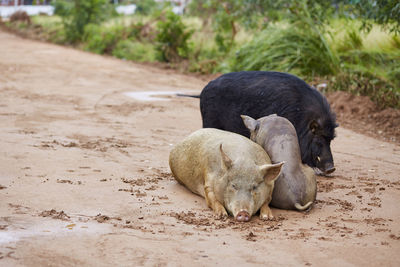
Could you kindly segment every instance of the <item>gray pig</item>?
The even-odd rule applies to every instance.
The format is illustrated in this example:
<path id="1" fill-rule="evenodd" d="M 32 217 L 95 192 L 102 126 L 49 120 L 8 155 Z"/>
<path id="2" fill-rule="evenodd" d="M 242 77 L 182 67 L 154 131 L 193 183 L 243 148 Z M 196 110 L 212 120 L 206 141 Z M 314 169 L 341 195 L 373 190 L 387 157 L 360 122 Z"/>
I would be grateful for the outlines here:
<path id="1" fill-rule="evenodd" d="M 285 161 L 282 171 L 276 182 L 272 196 L 271 206 L 283 209 L 296 209 L 301 211 L 309 208 L 315 200 L 317 191 L 316 179 L 313 169 L 302 163 L 299 144 L 295 128 L 288 119 L 273 114 L 256 120 L 248 116 L 243 115 L 241 116 L 245 125 L 250 131 L 251 135 L 250 138 L 258 144 L 262 146 L 271 158 L 272 163 L 276 162 Z"/>
<path id="2" fill-rule="evenodd" d="M 231 213 L 237 221 L 245 222 L 250 220 L 251 216 L 260 209 L 260 218 L 266 220 L 274 218 L 268 205 L 271 200 L 274 183 L 280 172 L 283 163 L 272 164 L 268 155 L 262 147 L 243 136 L 233 133 L 211 128 L 204 128 L 191 134 L 173 148 L 169 157 L 169 164 L 173 175 L 178 182 L 184 185 L 194 193 L 204 197 L 208 206 L 212 209 L 218 218 L 224 217 Z"/>

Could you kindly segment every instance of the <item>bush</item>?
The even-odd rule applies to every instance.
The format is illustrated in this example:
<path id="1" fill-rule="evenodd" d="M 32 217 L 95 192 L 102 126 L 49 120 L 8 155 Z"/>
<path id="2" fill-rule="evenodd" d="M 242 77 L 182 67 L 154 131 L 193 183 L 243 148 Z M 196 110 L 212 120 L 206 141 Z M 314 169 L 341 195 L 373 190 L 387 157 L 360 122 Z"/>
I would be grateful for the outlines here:
<path id="1" fill-rule="evenodd" d="M 56 2 L 56 13 L 60 15 L 63 19 L 63 22 L 66 34 L 67 41 L 74 43 L 75 42 L 82 40 L 84 32 L 85 26 L 90 23 L 97 24 L 105 20 L 110 14 L 110 8 L 108 8 L 108 0 L 74 0 L 73 4 L 60 0 Z"/>
<path id="2" fill-rule="evenodd" d="M 52 5 L 54 6 L 54 14 L 57 15 L 61 17 L 66 17 L 70 15 L 72 11 L 74 6 L 74 3 L 69 1 L 61 0 L 57 0 L 59 1 L 53 1 Z"/>
<path id="3" fill-rule="evenodd" d="M 154 0 L 136 0 L 132 2 L 136 5 L 136 10 L 134 11 L 138 14 L 145 15 L 150 15 L 151 13 L 159 8 L 159 4 Z"/>
<path id="4" fill-rule="evenodd" d="M 160 54 L 160 60 L 168 62 L 177 62 L 184 58 L 187 58 L 189 53 L 189 43 L 188 41 L 192 35 L 193 31 L 187 29 L 179 15 L 174 14 L 170 9 L 161 14 L 161 20 L 157 23 L 157 27 L 158 33 L 156 37 L 157 44 L 156 48 Z"/>
<path id="5" fill-rule="evenodd" d="M 155 39 L 156 34 L 156 30 L 154 28 L 151 21 L 146 23 L 140 22 L 140 21 L 136 23 L 131 23 L 129 27 L 127 27 L 128 35 L 129 38 L 133 38 L 139 40 L 143 42 L 153 42 Z"/>
<path id="6" fill-rule="evenodd" d="M 111 54 L 113 49 L 120 40 L 126 39 L 127 34 L 124 27 L 121 25 L 117 25 L 109 27 L 101 26 L 94 24 L 89 24 L 85 26 L 85 31 L 83 39 L 84 43 L 84 49 L 98 54 Z"/>
<path id="7" fill-rule="evenodd" d="M 136 42 L 129 40 L 123 40 L 118 42 L 115 48 L 112 52 L 112 55 L 118 58 L 122 59 L 135 61 L 140 62 L 153 62 L 156 60 L 155 51 L 154 47 L 150 44 Z"/>

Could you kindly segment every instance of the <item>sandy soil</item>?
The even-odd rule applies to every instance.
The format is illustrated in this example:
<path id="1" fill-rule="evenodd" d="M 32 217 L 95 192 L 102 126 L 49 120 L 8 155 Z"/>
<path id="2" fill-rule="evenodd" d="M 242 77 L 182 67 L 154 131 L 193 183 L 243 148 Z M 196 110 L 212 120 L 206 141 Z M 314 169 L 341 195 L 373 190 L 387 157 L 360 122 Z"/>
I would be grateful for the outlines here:
<path id="1" fill-rule="evenodd" d="M 159 100 L 142 101 L 126 96 L 125 92 L 161 91 L 199 92 L 207 81 L 166 70 L 121 61 L 53 45 L 22 39 L 4 32 L 0 33 L 0 266 L 84 266 L 143 265 L 172 266 L 237 265 L 378 266 L 399 266 L 400 236 L 400 180 L 400 146 L 368 137 L 340 127 L 332 146 L 337 170 L 332 177 L 318 177 L 318 193 L 316 206 L 308 213 L 272 209 L 278 220 L 265 222 L 255 217 L 248 223 L 236 223 L 233 219 L 215 220 L 204 200 L 177 184 L 170 174 L 168 166 L 168 157 L 171 146 L 202 125 L 197 99 L 166 96 Z"/>
<path id="2" fill-rule="evenodd" d="M 337 120 L 341 126 L 351 129 L 359 133 L 375 138 L 379 140 L 386 141 L 400 145 L 400 110 L 391 108 L 381 109 L 376 106 L 367 96 L 355 96 L 347 92 L 339 91 L 327 94 L 328 101 L 330 102 L 331 106 L 336 112 L 337 116 Z"/>

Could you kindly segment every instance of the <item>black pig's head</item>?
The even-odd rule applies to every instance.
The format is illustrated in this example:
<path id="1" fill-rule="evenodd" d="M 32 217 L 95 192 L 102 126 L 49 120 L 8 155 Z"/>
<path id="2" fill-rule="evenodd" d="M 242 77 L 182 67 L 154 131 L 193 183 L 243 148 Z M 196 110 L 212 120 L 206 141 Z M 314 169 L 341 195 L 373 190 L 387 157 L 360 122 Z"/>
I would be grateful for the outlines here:
<path id="1" fill-rule="evenodd" d="M 335 121 L 334 117 L 324 120 L 320 118 L 308 120 L 309 122 L 306 129 L 303 132 L 300 138 L 300 143 L 302 154 L 303 163 L 304 163 L 315 169 L 315 173 L 324 175 L 329 174 L 335 171 L 335 169 L 332 155 L 330 145 L 335 136 L 335 128 L 338 126 Z"/>

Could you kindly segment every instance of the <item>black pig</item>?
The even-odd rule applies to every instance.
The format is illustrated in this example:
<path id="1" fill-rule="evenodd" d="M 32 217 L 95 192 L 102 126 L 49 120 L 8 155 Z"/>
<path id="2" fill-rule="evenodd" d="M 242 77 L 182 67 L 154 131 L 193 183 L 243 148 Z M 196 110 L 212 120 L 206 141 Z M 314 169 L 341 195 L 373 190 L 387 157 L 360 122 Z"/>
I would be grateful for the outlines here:
<path id="1" fill-rule="evenodd" d="M 294 126 L 299 140 L 302 162 L 312 167 L 319 174 L 331 174 L 335 169 L 331 152 L 330 145 L 335 136 L 336 120 L 335 114 L 331 110 L 326 98 L 318 91 L 296 76 L 285 73 L 257 71 L 244 71 L 225 74 L 210 82 L 202 91 L 200 95 L 200 106 L 204 128 L 216 128 L 233 132 L 249 137 L 250 133 L 243 123 L 240 115 L 246 115 L 257 119 L 272 114 L 287 118 Z"/>

